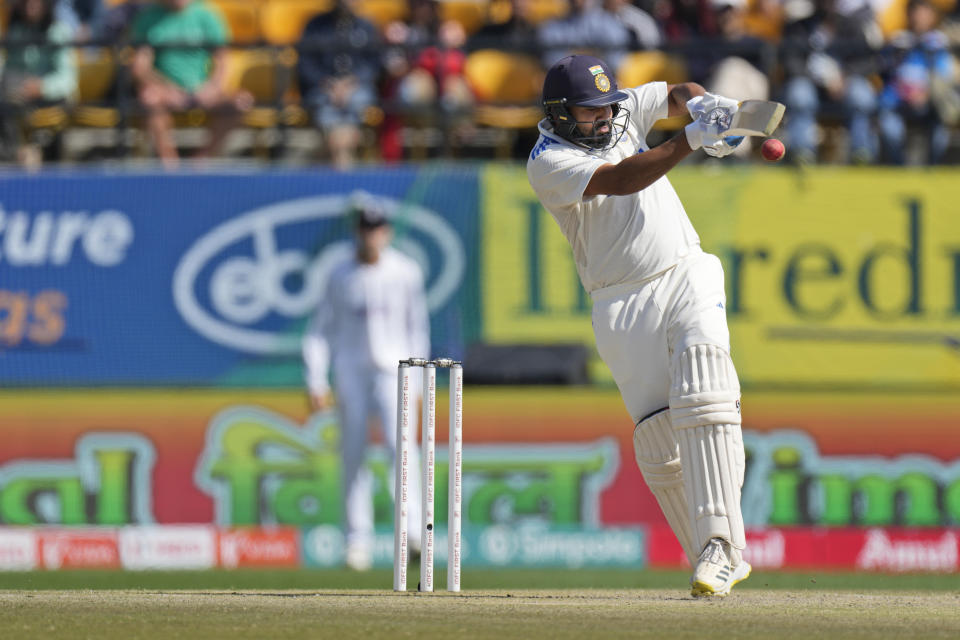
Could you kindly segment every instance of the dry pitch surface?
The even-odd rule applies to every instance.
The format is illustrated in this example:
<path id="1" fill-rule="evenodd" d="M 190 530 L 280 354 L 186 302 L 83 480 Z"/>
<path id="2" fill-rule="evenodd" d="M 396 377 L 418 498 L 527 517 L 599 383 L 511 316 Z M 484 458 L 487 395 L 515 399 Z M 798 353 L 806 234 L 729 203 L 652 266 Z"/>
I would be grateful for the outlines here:
<path id="1" fill-rule="evenodd" d="M 871 638 L 960 638 L 960 592 L 836 592 L 743 590 L 725 599 L 694 600 L 677 590 L 468 591 L 459 595 L 330 590 L 313 591 L 0 591 L 0 627 L 3 638 L 36 640 L 42 638 L 150 639 L 157 638 L 367 638 L 547 638 L 551 640 L 594 638 Z"/>

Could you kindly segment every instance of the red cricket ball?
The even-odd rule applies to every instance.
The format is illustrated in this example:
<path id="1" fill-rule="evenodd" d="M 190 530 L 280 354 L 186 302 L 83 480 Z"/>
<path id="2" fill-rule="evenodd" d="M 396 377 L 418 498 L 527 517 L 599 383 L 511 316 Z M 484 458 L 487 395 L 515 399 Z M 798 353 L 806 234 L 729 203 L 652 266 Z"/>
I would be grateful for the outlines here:
<path id="1" fill-rule="evenodd" d="M 785 153 L 785 146 L 780 140 L 773 138 L 769 138 L 761 145 L 761 153 L 764 159 L 771 162 L 775 162 L 781 159 Z"/>

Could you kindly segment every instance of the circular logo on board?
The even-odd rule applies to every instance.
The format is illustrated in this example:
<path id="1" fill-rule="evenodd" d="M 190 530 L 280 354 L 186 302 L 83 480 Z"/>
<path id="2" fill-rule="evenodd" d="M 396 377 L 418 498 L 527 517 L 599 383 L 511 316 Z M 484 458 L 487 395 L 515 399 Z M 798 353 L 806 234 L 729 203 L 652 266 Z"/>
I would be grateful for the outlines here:
<path id="1" fill-rule="evenodd" d="M 279 355 L 298 353 L 300 339 L 296 333 L 283 330 L 277 320 L 300 318 L 311 312 L 323 298 L 329 272 L 354 252 L 352 240 L 330 241 L 319 251 L 306 245 L 282 246 L 280 238 L 290 238 L 290 231 L 302 224 L 316 225 L 328 220 L 334 224 L 341 219 L 351 195 L 342 193 L 279 201 L 239 214 L 207 232 L 194 243 L 181 258 L 173 277 L 174 302 L 183 319 L 197 332 L 213 342 L 244 352 Z M 458 290 L 464 274 L 466 254 L 458 233 L 440 214 L 420 205 L 402 203 L 386 196 L 376 196 L 388 212 L 402 211 L 408 225 L 406 235 L 395 242 L 395 247 L 420 264 L 427 279 L 427 305 L 431 311 L 442 308 Z M 296 289 L 284 284 L 291 277 L 299 278 L 304 283 Z"/>

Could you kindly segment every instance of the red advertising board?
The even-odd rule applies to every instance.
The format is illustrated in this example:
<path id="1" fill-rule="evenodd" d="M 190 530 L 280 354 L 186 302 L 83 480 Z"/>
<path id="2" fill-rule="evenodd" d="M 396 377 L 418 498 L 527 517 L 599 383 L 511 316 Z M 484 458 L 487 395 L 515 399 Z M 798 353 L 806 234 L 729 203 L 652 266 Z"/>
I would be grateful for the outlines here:
<path id="1" fill-rule="evenodd" d="M 79 390 L 58 392 L 0 392 L 5 442 L 0 459 L 0 526 L 131 527 L 165 525 L 200 525 L 188 534 L 147 534 L 120 545 L 125 566 L 150 567 L 291 565 L 294 561 L 291 527 L 339 526 L 342 520 L 338 433 L 335 412 L 310 415 L 299 391 L 153 391 Z M 891 397 L 830 393 L 803 396 L 747 391 L 743 399 L 747 467 L 743 507 L 757 566 L 861 566 L 866 569 L 899 570 L 904 567 L 950 567 L 950 530 L 941 528 L 960 521 L 960 443 L 955 436 L 960 397 L 901 394 Z M 464 477 L 470 478 L 466 527 L 484 527 L 532 520 L 573 527 L 650 526 L 650 564 L 677 567 L 683 558 L 635 464 L 630 420 L 615 389 L 529 389 L 469 388 L 464 399 Z M 118 564 L 115 537 L 90 533 L 75 538 L 49 538 L 39 558 L 33 561 L 25 537 L 0 538 L 0 566 L 106 566 Z M 382 449 L 370 455 L 377 527 L 391 526 L 390 467 Z M 827 536 L 831 555 L 819 549 L 819 536 Z M 446 394 L 438 394 L 438 414 L 445 413 Z M 438 472 L 438 495 L 446 491 L 443 471 Z M 438 425 L 438 442 L 444 442 L 446 425 Z M 441 443 L 437 465 L 446 464 Z"/>
<path id="2" fill-rule="evenodd" d="M 112 569 L 121 567 L 117 533 L 113 530 L 61 529 L 44 529 L 39 532 L 40 548 L 43 568 L 52 569 L 103 568 Z"/>
<path id="3" fill-rule="evenodd" d="M 745 557 L 757 569 L 774 570 L 778 569 L 799 570 L 815 569 L 873 571 L 892 573 L 925 572 L 955 572 L 960 570 L 960 530 L 947 528 L 913 529 L 887 528 L 843 528 L 800 527 L 784 528 L 748 529 Z M 659 525 L 651 528 L 649 532 L 648 558 L 650 566 L 661 568 L 675 568 L 688 565 L 670 527 Z"/>
<path id="4" fill-rule="evenodd" d="M 221 530 L 219 534 L 219 550 L 220 566 L 227 568 L 248 567 L 295 567 L 300 565 L 300 534 L 298 530 L 291 528 L 260 529 L 256 528 Z"/>

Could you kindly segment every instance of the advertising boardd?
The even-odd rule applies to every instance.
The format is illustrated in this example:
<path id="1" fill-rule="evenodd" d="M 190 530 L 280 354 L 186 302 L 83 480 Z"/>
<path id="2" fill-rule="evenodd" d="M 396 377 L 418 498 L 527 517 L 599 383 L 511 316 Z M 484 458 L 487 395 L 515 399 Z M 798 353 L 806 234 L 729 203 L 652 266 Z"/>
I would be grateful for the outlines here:
<path id="1" fill-rule="evenodd" d="M 960 226 L 956 225 L 953 205 L 960 197 L 960 185 L 951 172 L 931 171 L 920 174 L 882 170 L 813 170 L 802 173 L 756 170 L 729 172 L 677 171 L 671 178 L 700 234 L 703 248 L 721 258 L 726 273 L 727 309 L 734 353 L 744 388 L 947 391 L 960 389 L 960 369 L 955 364 L 960 342 Z M 490 167 L 485 173 L 484 232 L 484 327 L 487 340 L 504 343 L 539 340 L 592 342 L 588 302 L 578 282 L 566 241 L 526 188 L 525 175 L 511 169 Z M 593 367 L 596 380 L 609 378 L 602 366 Z"/>

